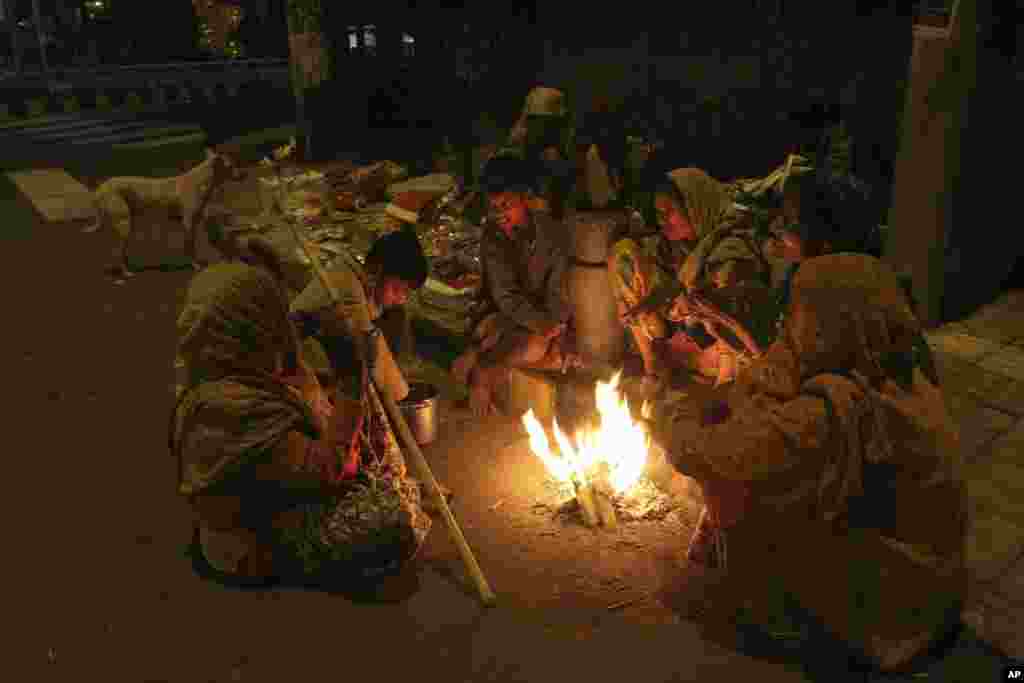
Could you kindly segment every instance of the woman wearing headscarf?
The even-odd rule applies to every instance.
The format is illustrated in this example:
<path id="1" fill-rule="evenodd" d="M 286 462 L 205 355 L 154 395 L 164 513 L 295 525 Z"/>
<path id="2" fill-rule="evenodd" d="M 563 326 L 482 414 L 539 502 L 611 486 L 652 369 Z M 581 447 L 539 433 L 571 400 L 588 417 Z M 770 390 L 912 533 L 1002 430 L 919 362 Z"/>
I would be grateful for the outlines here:
<path id="1" fill-rule="evenodd" d="M 681 168 L 673 171 L 655 188 L 654 205 L 659 234 L 643 239 L 623 239 L 614 246 L 609 268 L 619 300 L 620 311 L 643 361 L 646 380 L 655 385 L 661 383 L 671 367 L 677 365 L 723 381 L 732 379 L 730 367 L 720 361 L 729 352 L 688 312 L 682 292 L 743 288 L 764 283 L 770 273 L 751 232 L 742 228 L 731 197 L 725 185 L 696 168 Z"/>
<path id="2" fill-rule="evenodd" d="M 771 250 L 787 264 L 777 288 L 776 299 L 780 312 L 786 311 L 793 279 L 801 263 L 817 256 L 836 253 L 862 253 L 881 258 L 882 234 L 874 219 L 874 206 L 871 200 L 871 188 L 858 178 L 846 173 L 811 173 L 791 177 L 782 191 L 782 213 L 772 226 L 773 236 Z M 917 340 L 915 351 L 927 376 L 936 385 L 939 381 L 933 355 L 922 333 Z M 901 275 L 901 283 L 913 306 L 912 288 L 909 278 Z"/>
<path id="3" fill-rule="evenodd" d="M 716 601 L 721 615 L 770 629 L 796 624 L 826 639 L 811 639 L 818 649 L 835 636 L 855 666 L 889 670 L 914 668 L 914 660 L 956 626 L 964 587 L 963 556 L 965 505 L 958 432 L 939 390 L 915 360 L 914 346 L 920 329 L 896 275 L 876 258 L 857 254 L 835 254 L 807 260 L 796 274 L 785 328 L 768 352 L 741 375 L 727 402 L 709 411 L 695 440 L 671 405 L 664 405 L 654 421 L 655 439 L 664 445 L 677 470 L 701 482 L 707 506 L 687 552 L 689 560 L 725 570 L 727 591 L 737 602 Z M 739 602 L 745 602 L 745 616 L 739 615 Z M 844 671 L 841 659 L 832 665 Z"/>
<path id="4" fill-rule="evenodd" d="M 400 566 L 416 553 L 432 522 L 422 511 L 417 483 L 407 477 L 401 454 L 381 437 L 382 416 L 338 395 L 331 406 L 312 370 L 303 361 L 282 285 L 273 273 L 281 274 L 270 248 L 254 249 L 267 267 L 238 263 L 219 263 L 194 276 L 178 321 L 179 349 L 187 380 L 170 419 L 169 446 L 179 465 L 178 492 L 189 500 L 194 516 L 196 549 L 215 574 L 226 580 L 253 583 L 297 576 L 312 580 L 330 570 L 364 577 Z"/>

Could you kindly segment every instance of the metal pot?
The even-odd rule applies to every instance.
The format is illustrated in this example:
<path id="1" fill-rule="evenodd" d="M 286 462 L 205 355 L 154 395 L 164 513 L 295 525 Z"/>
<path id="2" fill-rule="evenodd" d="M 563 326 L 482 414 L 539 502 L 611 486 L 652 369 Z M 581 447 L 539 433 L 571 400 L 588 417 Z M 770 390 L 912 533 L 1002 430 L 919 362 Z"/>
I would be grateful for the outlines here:
<path id="1" fill-rule="evenodd" d="M 419 445 L 426 445 L 431 443 L 435 440 L 439 427 L 438 399 L 439 395 L 437 388 L 430 384 L 419 382 L 412 382 L 408 396 L 402 401 L 398 405 L 414 437 Z"/>

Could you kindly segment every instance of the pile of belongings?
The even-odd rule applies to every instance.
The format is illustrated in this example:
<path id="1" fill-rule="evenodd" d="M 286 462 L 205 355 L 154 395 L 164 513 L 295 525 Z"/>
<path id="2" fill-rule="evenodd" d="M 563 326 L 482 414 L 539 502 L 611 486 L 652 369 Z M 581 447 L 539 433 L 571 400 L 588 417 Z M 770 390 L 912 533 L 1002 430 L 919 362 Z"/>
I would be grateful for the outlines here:
<path id="1" fill-rule="evenodd" d="M 308 215 L 319 215 L 319 211 L 314 210 L 306 211 L 305 199 L 296 199 L 296 193 L 304 193 L 301 197 L 311 196 L 315 193 L 304 192 L 306 188 L 322 183 L 325 177 L 323 173 L 315 170 L 310 170 L 292 175 L 271 176 L 259 178 L 260 201 L 266 215 L 278 210 L 290 213 L 301 220 L 305 220 Z"/>
<path id="2" fill-rule="evenodd" d="M 466 334 L 481 284 L 481 276 L 478 259 L 465 252 L 461 252 L 448 257 L 433 260 L 430 276 L 416 298 L 419 315 L 457 334 Z"/>
<path id="3" fill-rule="evenodd" d="M 283 175 L 279 178 L 275 176 L 261 178 L 261 182 L 270 187 L 277 187 L 282 184 L 287 188 L 299 187 L 322 181 L 325 177 L 325 174 L 315 170 L 308 170 L 297 174 L 289 175 Z"/>
<path id="4" fill-rule="evenodd" d="M 433 265 L 431 276 L 428 280 L 428 284 L 433 291 L 451 297 L 474 296 L 479 290 L 482 280 L 478 261 L 472 255 L 465 253 L 460 253 L 445 258 L 436 260 Z"/>
<path id="5" fill-rule="evenodd" d="M 334 206 L 339 210 L 350 211 L 358 211 L 370 205 L 386 202 L 389 185 L 407 177 L 407 169 L 394 162 L 385 160 L 352 169 L 340 169 L 327 174 L 327 183 L 332 194 Z"/>
<path id="6" fill-rule="evenodd" d="M 390 200 L 386 210 L 388 214 L 406 223 L 414 224 L 422 221 L 428 223 L 437 222 L 443 204 L 449 204 L 459 192 L 455 177 L 445 173 L 439 173 L 414 178 L 406 181 L 391 184 L 386 190 Z"/>
<path id="7" fill-rule="evenodd" d="M 319 224 L 327 215 L 330 209 L 325 204 L 323 193 L 314 190 L 300 189 L 288 193 L 285 197 L 282 208 L 286 214 L 291 215 L 302 224 L 309 225 Z"/>

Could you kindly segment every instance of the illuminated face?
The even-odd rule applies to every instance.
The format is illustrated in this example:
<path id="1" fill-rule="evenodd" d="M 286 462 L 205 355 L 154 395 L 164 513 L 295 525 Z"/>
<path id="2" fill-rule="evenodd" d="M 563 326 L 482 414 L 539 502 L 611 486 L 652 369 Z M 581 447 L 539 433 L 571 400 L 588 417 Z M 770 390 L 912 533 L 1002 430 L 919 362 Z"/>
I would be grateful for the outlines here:
<path id="1" fill-rule="evenodd" d="M 406 305 L 412 288 L 409 283 L 397 278 L 386 278 L 380 286 L 377 297 L 378 304 L 383 308 Z"/>
<path id="2" fill-rule="evenodd" d="M 697 237 L 696 230 L 687 218 L 676 200 L 668 195 L 658 194 L 655 198 L 655 206 L 658 223 L 665 238 L 671 241 L 694 241 Z"/>
<path id="3" fill-rule="evenodd" d="M 507 232 L 515 228 L 526 224 L 529 218 L 528 209 L 528 198 L 526 194 L 515 192 L 503 192 L 488 194 L 488 200 L 490 215 L 496 224 Z"/>

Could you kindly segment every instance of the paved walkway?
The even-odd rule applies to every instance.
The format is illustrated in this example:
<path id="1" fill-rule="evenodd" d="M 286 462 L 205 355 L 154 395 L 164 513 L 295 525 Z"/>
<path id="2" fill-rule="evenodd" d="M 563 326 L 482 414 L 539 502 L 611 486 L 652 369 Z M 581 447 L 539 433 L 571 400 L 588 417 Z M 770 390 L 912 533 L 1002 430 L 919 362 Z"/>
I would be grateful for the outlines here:
<path id="1" fill-rule="evenodd" d="M 0 125 L 0 145 L 29 144 L 40 146 L 112 146 L 186 137 L 202 134 L 200 126 L 195 123 L 178 123 L 151 115 L 143 116 L 131 112 L 100 115 L 93 113 L 62 115 Z"/>
<path id="2" fill-rule="evenodd" d="M 971 578 L 971 592 L 964 619 L 986 640 L 1014 659 L 1024 659 L 1024 291 L 1014 291 L 978 311 L 965 321 L 948 324 L 929 334 L 929 341 L 935 351 L 950 409 L 960 423 L 965 456 L 970 500 L 970 527 L 967 552 Z"/>
<path id="3" fill-rule="evenodd" d="M 91 191 L 85 186 L 62 169 L 40 169 L 10 173 L 7 175 L 43 218 L 49 223 L 88 219 L 95 215 L 95 211 Z"/>

